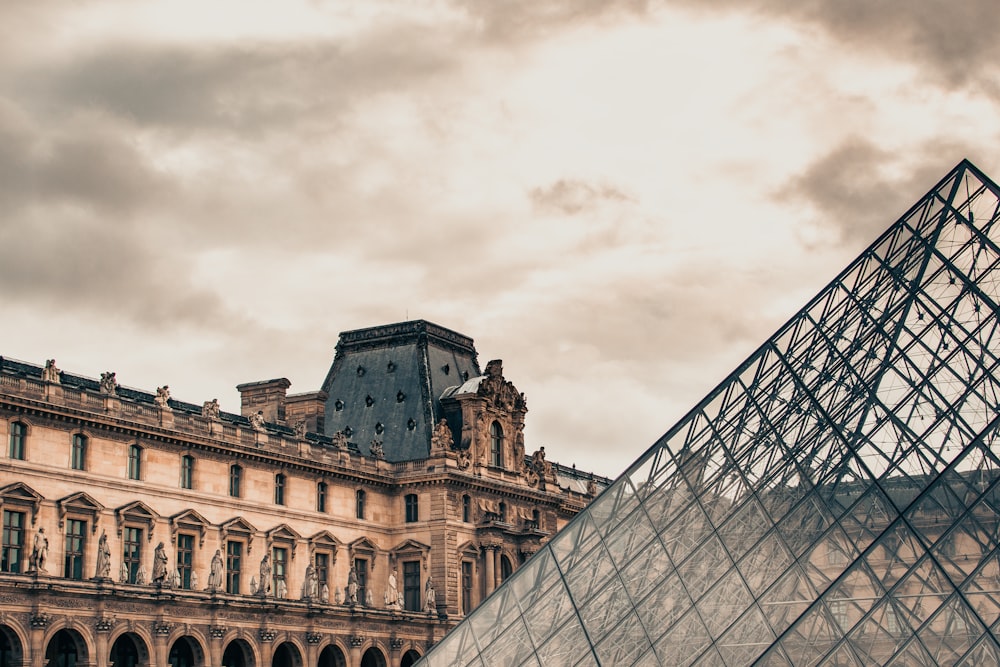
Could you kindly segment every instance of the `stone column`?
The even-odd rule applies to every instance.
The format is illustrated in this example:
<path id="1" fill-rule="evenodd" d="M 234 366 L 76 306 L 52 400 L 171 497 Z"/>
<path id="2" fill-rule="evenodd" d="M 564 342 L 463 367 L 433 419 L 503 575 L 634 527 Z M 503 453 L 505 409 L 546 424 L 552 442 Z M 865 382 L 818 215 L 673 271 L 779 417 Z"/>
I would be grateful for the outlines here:
<path id="1" fill-rule="evenodd" d="M 495 552 L 494 547 L 492 545 L 484 547 L 486 560 L 485 567 L 486 590 L 484 597 L 492 593 L 496 586 L 496 569 Z"/>

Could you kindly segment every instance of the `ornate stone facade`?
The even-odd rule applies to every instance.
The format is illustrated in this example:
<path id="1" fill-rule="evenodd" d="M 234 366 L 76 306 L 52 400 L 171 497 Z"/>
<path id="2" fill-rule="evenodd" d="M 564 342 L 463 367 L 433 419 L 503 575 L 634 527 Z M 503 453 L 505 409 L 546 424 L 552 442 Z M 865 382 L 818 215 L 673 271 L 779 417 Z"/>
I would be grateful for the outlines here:
<path id="1" fill-rule="evenodd" d="M 112 371 L 95 380 L 45 366 L 0 358 L 0 510 L 4 524 L 0 569 L 0 663 L 4 667 L 151 665 L 155 667 L 367 666 L 411 664 L 578 512 L 608 480 L 549 463 L 539 466 L 525 454 L 523 432 L 527 403 L 494 360 L 480 374 L 471 339 L 423 321 L 344 333 L 332 371 L 320 392 L 287 396 L 287 379 L 240 384 L 242 415 L 221 412 L 216 400 L 187 403 L 170 395 L 166 385 L 150 392 L 127 388 Z M 444 349 L 451 357 L 429 381 L 420 358 L 441 358 Z M 335 402 L 350 406 L 354 425 L 344 423 Z M 425 390 L 449 379 L 457 382 L 431 394 Z"/>

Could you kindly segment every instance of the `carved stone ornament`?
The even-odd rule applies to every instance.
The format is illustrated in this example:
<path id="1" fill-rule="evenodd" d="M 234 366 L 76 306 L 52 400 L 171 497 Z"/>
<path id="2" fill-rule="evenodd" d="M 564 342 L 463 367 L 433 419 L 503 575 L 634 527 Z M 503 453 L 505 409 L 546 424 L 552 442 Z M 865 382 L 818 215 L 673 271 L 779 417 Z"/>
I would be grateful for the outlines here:
<path id="1" fill-rule="evenodd" d="M 322 633 L 314 632 L 306 632 L 305 637 L 308 644 L 315 645 L 319 643 L 323 637 Z"/>
<path id="2" fill-rule="evenodd" d="M 493 360 L 487 363 L 485 378 L 479 383 L 478 395 L 487 399 L 491 405 L 498 409 L 509 412 L 514 411 L 528 411 L 524 395 L 518 392 L 512 383 L 504 379 L 502 373 L 502 360 Z"/>
<path id="3" fill-rule="evenodd" d="M 42 381 L 51 383 L 60 384 L 60 371 L 56 366 L 55 359 L 48 359 L 46 362 L 42 372 Z"/>
<path id="4" fill-rule="evenodd" d="M 53 618 L 47 613 L 42 612 L 38 613 L 32 614 L 29 620 L 29 623 L 32 628 L 46 628 Z"/>
<path id="5" fill-rule="evenodd" d="M 260 640 L 266 642 L 272 642 L 277 636 L 277 631 L 272 629 L 261 628 L 258 633 Z"/>
<path id="6" fill-rule="evenodd" d="M 458 467 L 463 470 L 468 469 L 471 464 L 471 454 L 468 448 L 459 450 L 458 455 Z"/>
<path id="7" fill-rule="evenodd" d="M 370 449 L 371 457 L 376 460 L 380 460 L 384 459 L 384 454 L 382 441 L 377 438 L 373 438 L 370 444 Z"/>
<path id="8" fill-rule="evenodd" d="M 453 443 L 453 436 L 446 420 L 442 418 L 435 427 L 431 439 L 431 452 L 440 452 L 449 450 Z"/>
<path id="9" fill-rule="evenodd" d="M 115 616 L 102 616 L 97 618 L 94 625 L 96 631 L 102 633 L 109 633 L 117 622 Z"/>
<path id="10" fill-rule="evenodd" d="M 342 431 L 338 431 L 332 435 L 332 443 L 335 448 L 339 450 L 348 450 L 348 440 L 346 435 Z"/>
<path id="11" fill-rule="evenodd" d="M 262 411 L 258 411 L 248 416 L 251 427 L 255 430 L 262 430 L 264 427 L 264 416 Z"/>
<path id="12" fill-rule="evenodd" d="M 355 635 L 350 636 L 350 645 L 355 648 L 358 648 L 363 645 L 365 640 L 363 636 Z"/>
<path id="13" fill-rule="evenodd" d="M 109 372 L 101 373 L 100 386 L 100 392 L 109 396 L 117 396 L 117 390 L 118 384 L 116 378 L 116 372 Z"/>
<path id="14" fill-rule="evenodd" d="M 297 422 L 294 426 L 294 430 L 297 438 L 304 439 L 306 435 L 307 429 L 306 422 L 303 420 Z"/>
<path id="15" fill-rule="evenodd" d="M 210 626 L 209 633 L 212 638 L 220 639 L 224 637 L 227 631 L 227 626 Z"/>
<path id="16" fill-rule="evenodd" d="M 202 409 L 202 416 L 209 419 L 219 419 L 220 415 L 220 406 L 217 398 L 210 401 L 204 401 Z"/>
<path id="17" fill-rule="evenodd" d="M 156 396 L 154 397 L 154 401 L 160 408 L 165 409 L 169 407 L 170 392 L 168 384 L 161 387 L 157 387 L 156 392 Z"/>

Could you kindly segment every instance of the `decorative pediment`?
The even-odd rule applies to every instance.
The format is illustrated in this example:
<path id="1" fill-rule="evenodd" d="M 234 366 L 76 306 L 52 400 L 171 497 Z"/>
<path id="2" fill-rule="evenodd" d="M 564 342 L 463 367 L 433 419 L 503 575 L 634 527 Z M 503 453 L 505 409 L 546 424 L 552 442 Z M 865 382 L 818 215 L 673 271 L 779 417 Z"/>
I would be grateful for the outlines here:
<path id="1" fill-rule="evenodd" d="M 194 510 L 189 509 L 181 512 L 170 517 L 171 533 L 171 541 L 176 544 L 176 540 L 178 531 L 183 529 L 189 531 L 197 532 L 199 536 L 199 547 L 203 547 L 204 543 L 205 535 L 210 524 L 204 517 Z"/>
<path id="2" fill-rule="evenodd" d="M 476 560 L 479 554 L 479 547 L 474 541 L 467 541 L 459 546 L 456 552 L 461 559 L 463 557 L 469 559 Z"/>
<path id="3" fill-rule="evenodd" d="M 282 524 L 273 528 L 266 533 L 267 544 L 269 550 L 275 541 L 285 543 L 291 547 L 291 559 L 294 560 L 298 541 L 302 539 L 302 536 L 291 528 L 286 524 Z"/>
<path id="4" fill-rule="evenodd" d="M 124 526 L 126 522 L 133 523 L 140 523 L 147 526 L 147 540 L 152 541 L 152 529 L 155 521 L 158 517 L 158 514 L 141 501 L 133 501 L 133 502 L 120 507 L 115 510 L 117 535 L 122 536 Z"/>
<path id="5" fill-rule="evenodd" d="M 487 363 L 485 375 L 478 388 L 478 395 L 486 399 L 490 405 L 504 412 L 527 412 L 527 407 L 524 395 L 517 391 L 512 383 L 504 379 L 502 372 L 502 360 L 493 360 Z"/>
<path id="6" fill-rule="evenodd" d="M 337 554 L 342 545 L 341 541 L 327 531 L 320 531 L 309 538 L 309 547 L 311 554 L 318 548 L 331 552 L 334 564 L 337 558 Z"/>
<path id="7" fill-rule="evenodd" d="M 76 492 L 57 501 L 57 505 L 59 516 L 59 528 L 62 529 L 64 525 L 66 515 L 70 513 L 86 515 L 92 517 L 91 526 L 92 533 L 96 533 L 101 513 L 106 508 L 87 494 L 83 492 Z"/>
<path id="8" fill-rule="evenodd" d="M 389 551 L 390 564 L 394 567 L 400 560 L 408 560 L 414 558 L 419 558 L 422 565 L 422 569 L 426 571 L 429 565 L 429 554 L 431 547 L 412 539 L 407 539 Z"/>
<path id="9" fill-rule="evenodd" d="M 257 531 L 254 526 L 241 517 L 235 517 L 223 523 L 220 527 L 220 534 L 222 541 L 226 540 L 232 535 L 246 540 L 248 556 L 252 553 L 252 548 L 254 536 Z"/>
<path id="10" fill-rule="evenodd" d="M 381 550 L 378 546 L 367 537 L 362 537 L 348 544 L 348 550 L 352 564 L 356 557 L 364 557 L 369 559 L 370 569 L 374 571 L 376 557 Z"/>
<path id="11" fill-rule="evenodd" d="M 38 511 L 43 497 L 27 485 L 22 482 L 15 482 L 0 489 L 0 509 L 6 505 L 15 506 L 31 510 L 31 524 L 34 525 L 36 521 Z"/>

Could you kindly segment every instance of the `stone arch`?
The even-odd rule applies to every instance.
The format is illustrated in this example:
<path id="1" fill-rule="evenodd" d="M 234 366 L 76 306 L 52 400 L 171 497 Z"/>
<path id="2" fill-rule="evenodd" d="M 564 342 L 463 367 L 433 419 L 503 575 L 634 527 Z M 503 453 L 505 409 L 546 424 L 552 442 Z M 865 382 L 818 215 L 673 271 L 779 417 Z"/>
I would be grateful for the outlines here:
<path id="1" fill-rule="evenodd" d="M 296 643 L 288 639 L 276 645 L 271 657 L 271 667 L 303 667 L 303 653 L 300 648 Z"/>
<path id="2" fill-rule="evenodd" d="M 168 641 L 168 666 L 173 667 L 199 667 L 207 664 L 203 639 L 187 633 L 179 632 Z"/>
<path id="3" fill-rule="evenodd" d="M 419 652 L 412 648 L 403 653 L 400 663 L 400 667 L 411 667 L 419 660 L 421 656 Z"/>
<path id="4" fill-rule="evenodd" d="M 504 550 L 500 550 L 497 565 L 501 582 L 504 581 L 512 575 L 515 569 L 516 560 Z"/>
<path id="5" fill-rule="evenodd" d="M 346 667 L 347 663 L 347 652 L 338 642 L 330 642 L 320 650 L 317 663 L 317 667 Z"/>
<path id="6" fill-rule="evenodd" d="M 259 662 L 259 658 L 254 647 L 253 643 L 241 636 L 232 636 L 237 633 L 233 633 L 229 641 L 225 642 L 225 647 L 222 658 L 222 667 L 255 667 Z"/>
<path id="7" fill-rule="evenodd" d="M 64 622 L 51 628 L 44 641 L 45 650 L 44 659 L 47 667 L 72 667 L 93 664 L 93 648 L 86 637 L 76 628 Z"/>
<path id="8" fill-rule="evenodd" d="M 385 651 L 373 642 L 364 652 L 359 667 L 388 667 Z"/>
<path id="9" fill-rule="evenodd" d="M 0 667 L 21 667 L 25 665 L 24 660 L 24 649 L 25 643 L 23 635 L 18 629 L 6 624 L 0 624 Z"/>
<path id="10" fill-rule="evenodd" d="M 151 643 L 148 638 L 143 637 L 139 632 L 131 629 L 126 629 L 113 638 L 109 638 L 109 653 L 107 659 L 115 667 L 137 667 L 149 665 L 150 661 L 149 647 Z"/>

